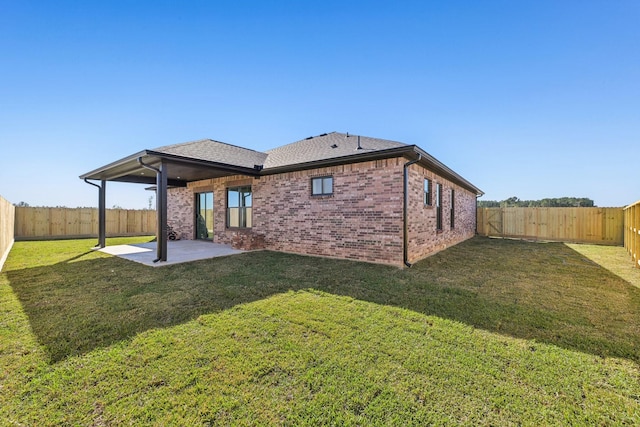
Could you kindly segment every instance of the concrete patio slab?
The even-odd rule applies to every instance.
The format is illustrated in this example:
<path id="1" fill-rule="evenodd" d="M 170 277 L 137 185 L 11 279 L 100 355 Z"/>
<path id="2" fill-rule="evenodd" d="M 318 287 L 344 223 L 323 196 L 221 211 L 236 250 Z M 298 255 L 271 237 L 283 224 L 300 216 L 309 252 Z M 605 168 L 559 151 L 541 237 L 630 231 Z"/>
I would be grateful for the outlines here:
<path id="1" fill-rule="evenodd" d="M 167 261 L 153 263 L 157 256 L 156 242 L 152 242 L 137 244 L 107 246 L 98 251 L 116 256 L 146 265 L 156 267 L 199 260 L 231 255 L 245 252 L 243 251 L 234 249 L 227 245 L 213 243 L 205 241 L 193 240 L 181 240 L 177 241 L 168 241 L 167 254 Z"/>

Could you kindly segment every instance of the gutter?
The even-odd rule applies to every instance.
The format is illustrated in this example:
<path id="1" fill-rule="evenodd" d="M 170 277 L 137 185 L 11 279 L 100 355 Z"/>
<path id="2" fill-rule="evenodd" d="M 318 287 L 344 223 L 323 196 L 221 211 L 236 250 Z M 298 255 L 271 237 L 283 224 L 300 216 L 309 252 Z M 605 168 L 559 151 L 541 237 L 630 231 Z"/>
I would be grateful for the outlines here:
<path id="1" fill-rule="evenodd" d="M 121 159 L 84 174 L 80 175 L 80 179 L 102 179 L 114 181 L 121 177 L 125 177 L 139 170 L 140 159 L 145 158 L 145 161 L 150 161 L 154 163 L 163 160 L 173 163 L 187 164 L 190 166 L 206 168 L 217 168 L 235 174 L 242 174 L 252 176 L 260 176 L 260 171 L 255 166 L 252 168 L 243 166 L 233 165 L 205 160 L 192 158 L 149 150 L 144 150 L 137 153 Z M 104 175 L 106 171 L 110 171 L 108 175 Z"/>
<path id="2" fill-rule="evenodd" d="M 417 146 L 414 146 L 417 153 L 423 157 L 431 170 L 456 183 L 470 191 L 474 192 L 477 196 L 481 196 L 485 193 L 460 175 L 432 156 Z"/>
<path id="3" fill-rule="evenodd" d="M 476 202 L 474 208 L 475 227 L 475 234 L 478 235 L 478 198 L 483 196 L 481 195 L 476 195 Z"/>
<path id="4" fill-rule="evenodd" d="M 404 184 L 403 199 L 403 262 L 407 267 L 411 267 L 412 264 L 408 262 L 408 168 L 413 164 L 418 163 L 422 159 L 422 155 L 418 152 L 418 157 L 414 160 L 405 163 L 403 169 Z"/>
<path id="5" fill-rule="evenodd" d="M 348 155 L 318 160 L 314 160 L 305 162 L 275 166 L 265 166 L 260 173 L 263 175 L 271 175 L 315 168 L 327 167 L 344 164 L 361 162 L 408 155 L 415 152 L 414 146 L 408 146 L 406 145 L 382 150 L 377 150 L 369 152 L 364 152 L 357 150 L 355 154 Z"/>
<path id="6" fill-rule="evenodd" d="M 484 195 L 482 191 L 457 173 L 416 145 L 405 145 L 387 149 L 368 152 L 357 151 L 355 154 L 294 164 L 290 164 L 271 167 L 267 165 L 260 172 L 261 175 L 269 175 L 332 166 L 350 163 L 361 162 L 401 156 L 411 156 L 416 154 L 420 156 L 419 161 L 423 162 L 426 168 L 472 192 L 478 195 Z"/>

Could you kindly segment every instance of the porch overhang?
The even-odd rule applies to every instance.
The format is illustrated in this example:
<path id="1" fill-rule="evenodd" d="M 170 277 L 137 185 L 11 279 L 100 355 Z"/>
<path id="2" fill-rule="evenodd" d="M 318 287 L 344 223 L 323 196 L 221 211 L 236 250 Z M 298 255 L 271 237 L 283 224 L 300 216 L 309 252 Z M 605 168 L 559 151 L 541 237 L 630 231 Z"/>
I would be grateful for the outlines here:
<path id="1" fill-rule="evenodd" d="M 153 173 L 139 163 L 138 158 L 145 164 L 157 168 L 162 164 L 165 168 L 167 176 L 168 185 L 176 187 L 185 187 L 189 182 L 239 174 L 243 175 L 256 176 L 260 174 L 260 165 L 251 168 L 223 163 L 191 158 L 148 150 L 144 150 L 81 175 L 81 179 L 149 184 L 156 184 L 156 178 Z"/>
<path id="2" fill-rule="evenodd" d="M 253 168 L 206 160 L 149 150 L 144 150 L 79 176 L 86 182 L 99 188 L 99 226 L 98 247 L 104 248 L 106 244 L 106 207 L 105 198 L 107 181 L 135 183 L 156 185 L 156 200 L 157 224 L 156 237 L 157 257 L 154 262 L 167 261 L 167 187 L 186 187 L 188 182 L 234 175 L 259 176 L 262 166 L 255 164 Z M 88 180 L 100 181 L 101 185 L 93 184 Z"/>

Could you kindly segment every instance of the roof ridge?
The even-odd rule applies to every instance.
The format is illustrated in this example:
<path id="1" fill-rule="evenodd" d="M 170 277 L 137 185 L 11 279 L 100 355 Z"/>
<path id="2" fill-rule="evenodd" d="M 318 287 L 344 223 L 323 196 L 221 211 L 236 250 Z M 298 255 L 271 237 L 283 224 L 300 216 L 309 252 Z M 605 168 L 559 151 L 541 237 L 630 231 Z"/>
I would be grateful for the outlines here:
<path id="1" fill-rule="evenodd" d="M 152 150 L 158 150 L 170 148 L 178 146 L 190 145 L 191 144 L 207 141 L 209 139 L 201 139 L 199 140 L 195 140 L 184 142 L 171 144 L 158 147 Z"/>
<path id="2" fill-rule="evenodd" d="M 349 138 L 357 137 L 366 138 L 374 140 L 389 142 L 399 144 L 410 146 L 416 144 L 411 144 L 400 141 L 387 139 L 385 138 L 381 138 L 364 135 L 354 134 L 349 134 L 348 132 L 345 134 L 341 134 Z"/>
<path id="3" fill-rule="evenodd" d="M 260 151 L 221 141 L 216 140 L 209 138 L 202 138 L 204 139 L 195 140 L 179 143 L 163 146 L 150 151 L 154 151 L 171 148 L 179 146 L 183 146 L 188 145 L 205 142 L 212 142 L 225 145 L 236 148 L 261 154 L 267 154 Z"/>
<path id="4" fill-rule="evenodd" d="M 313 139 L 315 138 L 328 136 L 333 134 L 346 135 L 335 131 L 330 131 L 332 132 L 323 133 L 318 135 L 312 136 L 307 137 L 293 142 L 266 150 L 265 153 L 269 154 L 268 153 L 273 151 L 279 149 L 304 141 Z"/>

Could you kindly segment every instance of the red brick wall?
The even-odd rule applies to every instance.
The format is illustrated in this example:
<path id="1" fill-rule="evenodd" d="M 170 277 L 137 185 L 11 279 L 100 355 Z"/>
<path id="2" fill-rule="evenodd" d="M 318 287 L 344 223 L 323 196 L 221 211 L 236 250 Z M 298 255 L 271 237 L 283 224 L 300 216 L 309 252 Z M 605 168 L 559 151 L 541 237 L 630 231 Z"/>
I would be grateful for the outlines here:
<path id="1" fill-rule="evenodd" d="M 408 220 L 409 224 L 408 233 L 408 254 L 409 262 L 413 263 L 430 255 L 474 236 L 476 227 L 476 195 L 414 163 L 409 169 L 409 199 Z M 442 184 L 442 231 L 437 231 L 436 226 L 436 187 L 438 183 Z M 432 181 L 432 206 L 425 206 L 423 192 L 425 178 Z M 452 229 L 450 220 L 451 198 L 451 188 L 455 194 L 455 215 L 454 226 Z"/>
<path id="2" fill-rule="evenodd" d="M 214 191 L 214 242 L 229 244 L 242 249 L 266 249 L 312 255 L 335 257 L 403 266 L 403 166 L 407 159 L 395 158 L 271 175 L 255 178 L 236 176 L 212 179 L 189 183 L 187 189 L 170 190 L 169 203 L 169 222 L 181 223 L 182 238 L 193 238 L 193 226 L 194 192 Z M 417 165 L 411 165 L 409 173 L 409 261 L 414 262 L 440 250 L 473 236 L 475 232 L 475 195 Z M 231 229 L 226 227 L 226 187 L 251 185 L 253 193 L 253 227 L 248 229 Z M 425 207 L 423 203 L 423 177 L 432 179 L 434 194 L 436 183 L 443 183 L 443 231 L 436 232 L 435 204 Z M 333 195 L 328 196 L 311 196 L 311 177 L 332 175 L 334 179 Z M 454 229 L 450 228 L 450 188 L 456 189 L 456 219 Z"/>
<path id="3" fill-rule="evenodd" d="M 187 188 L 171 188 L 167 190 L 167 211 L 168 223 L 178 234 L 181 239 L 191 240 L 195 237 L 194 226 L 195 202 L 195 197 L 193 191 Z"/>
<path id="4" fill-rule="evenodd" d="M 265 248 L 278 251 L 352 259 L 373 262 L 402 265 L 402 158 L 397 158 L 273 175 L 262 176 L 258 179 L 236 176 L 206 180 L 189 183 L 188 192 L 214 191 L 214 242 L 229 244 L 242 249 L 256 249 Z M 226 227 L 226 187 L 236 185 L 251 185 L 253 194 L 253 227 L 249 229 L 231 229 Z M 311 177 L 328 175 L 334 176 L 334 193 L 330 196 L 311 196 Z M 170 213 L 169 218 L 178 216 Z M 172 207 L 172 213 L 178 210 Z M 193 233 L 192 229 L 184 231 Z"/>
<path id="5" fill-rule="evenodd" d="M 254 221 L 256 230 L 264 234 L 267 248 L 280 251 L 344 258 L 365 261 L 402 265 L 402 158 L 396 158 L 266 176 L 261 178 L 256 184 L 254 192 Z M 311 177 L 333 175 L 333 194 L 329 196 L 311 196 Z"/>

